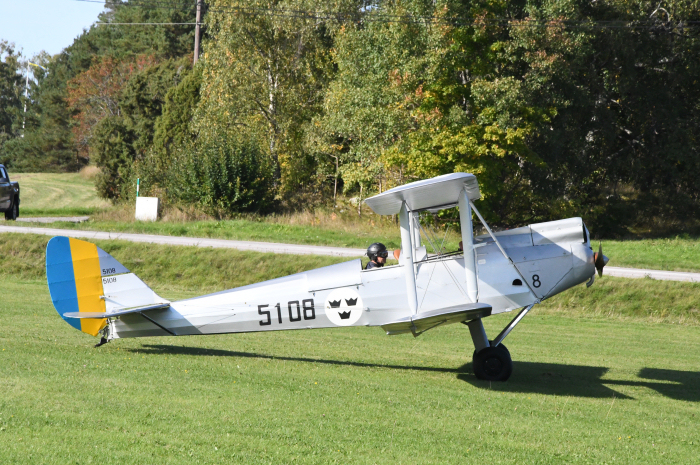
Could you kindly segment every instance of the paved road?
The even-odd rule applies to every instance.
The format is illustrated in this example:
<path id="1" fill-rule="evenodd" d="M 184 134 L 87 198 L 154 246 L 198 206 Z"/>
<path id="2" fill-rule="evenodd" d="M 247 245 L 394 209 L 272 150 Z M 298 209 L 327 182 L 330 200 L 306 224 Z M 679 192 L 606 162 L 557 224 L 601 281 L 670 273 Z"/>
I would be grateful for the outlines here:
<path id="1" fill-rule="evenodd" d="M 8 226 L 0 225 L 0 233 L 7 232 L 37 234 L 55 236 L 60 235 L 85 239 L 116 239 L 137 242 L 219 248 L 230 248 L 238 250 L 303 255 L 326 255 L 356 258 L 365 255 L 365 249 L 356 249 L 322 246 L 303 245 L 202 238 L 125 233 L 103 232 L 49 228 L 43 228 Z M 700 282 L 700 273 L 679 272 L 615 267 L 607 266 L 603 272 L 608 276 L 630 278 L 649 278 L 661 280 Z"/>
<path id="2" fill-rule="evenodd" d="M 700 273 L 669 271 L 643 269 L 625 268 L 606 266 L 604 269 L 604 274 L 610 276 L 628 278 L 645 278 L 647 277 L 658 280 L 684 281 L 693 282 L 700 282 Z"/>

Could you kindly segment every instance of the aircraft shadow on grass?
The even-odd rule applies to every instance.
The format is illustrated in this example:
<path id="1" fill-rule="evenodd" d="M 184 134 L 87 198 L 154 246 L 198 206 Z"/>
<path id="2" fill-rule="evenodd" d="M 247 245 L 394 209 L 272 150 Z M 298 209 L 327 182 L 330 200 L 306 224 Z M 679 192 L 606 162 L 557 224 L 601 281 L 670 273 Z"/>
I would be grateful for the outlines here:
<path id="1" fill-rule="evenodd" d="M 347 366 L 448 373 L 455 373 L 458 379 L 467 382 L 480 389 L 489 389 L 504 392 L 515 392 L 565 396 L 628 399 L 634 398 L 611 389 L 610 385 L 647 387 L 656 391 L 660 394 L 673 399 L 694 402 L 700 401 L 700 390 L 696 388 L 700 383 L 700 373 L 696 372 L 646 368 L 641 369 L 638 375 L 640 380 L 621 380 L 601 379 L 607 372 L 609 368 L 578 365 L 555 364 L 531 362 L 516 362 L 515 375 L 508 382 L 500 383 L 478 380 L 474 375 L 471 362 L 456 369 L 450 368 L 383 364 L 297 357 L 277 356 L 255 353 L 181 346 L 157 345 L 145 345 L 138 349 L 129 349 L 139 353 L 188 355 L 195 356 L 216 356 L 265 359 Z"/>
<path id="2" fill-rule="evenodd" d="M 644 368 L 639 371 L 637 380 L 625 380 L 603 379 L 604 375 L 608 372 L 608 368 L 604 367 L 527 362 L 516 362 L 513 377 L 506 383 L 489 383 L 476 379 L 471 368 L 471 362 L 459 368 L 458 378 L 477 387 L 508 392 L 520 392 L 566 396 L 606 398 L 614 396 L 619 399 L 635 399 L 613 389 L 611 386 L 633 386 L 649 388 L 668 398 L 695 402 L 700 401 L 700 390 L 696 389 L 700 381 L 700 373 L 696 372 Z"/>

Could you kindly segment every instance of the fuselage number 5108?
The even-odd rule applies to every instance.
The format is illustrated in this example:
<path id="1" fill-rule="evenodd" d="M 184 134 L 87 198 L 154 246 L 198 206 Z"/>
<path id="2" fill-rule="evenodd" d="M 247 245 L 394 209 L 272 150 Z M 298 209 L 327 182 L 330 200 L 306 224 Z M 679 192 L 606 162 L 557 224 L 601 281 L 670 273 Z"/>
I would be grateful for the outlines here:
<path id="1" fill-rule="evenodd" d="M 290 322 L 297 322 L 303 320 L 310 320 L 315 319 L 315 308 L 313 299 L 306 299 L 301 301 L 301 306 L 299 301 L 289 301 L 287 306 L 288 308 L 288 316 Z M 260 320 L 259 324 L 262 326 L 271 325 L 272 323 L 272 316 L 270 310 L 263 310 L 269 306 L 269 304 L 265 304 L 263 305 L 258 305 L 258 314 L 266 317 L 264 320 Z M 278 324 L 282 324 L 283 320 L 281 306 L 278 302 L 274 307 L 276 310 Z"/>

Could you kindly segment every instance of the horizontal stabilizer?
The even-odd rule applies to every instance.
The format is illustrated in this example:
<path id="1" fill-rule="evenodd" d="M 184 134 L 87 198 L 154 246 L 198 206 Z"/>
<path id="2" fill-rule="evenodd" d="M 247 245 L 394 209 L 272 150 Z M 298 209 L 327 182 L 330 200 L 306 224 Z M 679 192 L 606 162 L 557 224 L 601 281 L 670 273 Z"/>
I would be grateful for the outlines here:
<path id="1" fill-rule="evenodd" d="M 384 329 L 388 335 L 394 335 L 411 332 L 415 337 L 428 330 L 441 325 L 463 322 L 468 320 L 490 316 L 492 309 L 490 305 L 482 303 L 471 303 L 427 312 L 419 313 L 415 315 L 382 325 L 382 329 Z"/>
<path id="2" fill-rule="evenodd" d="M 168 303 L 157 304 L 138 307 L 127 308 L 110 312 L 103 313 L 99 312 L 68 312 L 63 314 L 63 317 L 83 319 L 103 319 L 133 313 L 140 313 L 146 311 L 158 310 L 163 309 L 168 309 L 171 305 Z"/>

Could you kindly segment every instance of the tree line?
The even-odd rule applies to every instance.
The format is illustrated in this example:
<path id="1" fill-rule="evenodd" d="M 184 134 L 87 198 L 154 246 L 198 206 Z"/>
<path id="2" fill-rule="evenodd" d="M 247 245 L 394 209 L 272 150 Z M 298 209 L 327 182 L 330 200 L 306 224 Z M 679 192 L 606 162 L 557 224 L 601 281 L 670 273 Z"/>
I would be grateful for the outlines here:
<path id="1" fill-rule="evenodd" d="M 487 219 L 502 227 L 579 214 L 602 234 L 621 234 L 633 227 L 692 223 L 700 211 L 700 186 L 696 181 L 700 166 L 700 2 L 693 0 L 671 2 L 614 0 L 602 1 L 463 1 L 417 0 L 371 2 L 351 0 L 324 2 L 316 0 L 259 1 L 209 0 L 205 6 L 201 57 L 193 67 L 194 27 L 190 24 L 154 26 L 94 25 L 56 56 L 39 55 L 28 97 L 23 97 L 26 61 L 6 42 L 0 43 L 0 160 L 16 171 L 74 171 L 91 162 L 101 168 L 96 187 L 101 195 L 119 202 L 134 197 L 137 177 L 146 192 L 170 203 L 194 205 L 213 214 L 286 211 L 334 202 L 338 196 L 366 197 L 413 180 L 456 171 L 472 172 L 479 177 Z M 99 19 L 101 23 L 191 23 L 195 14 L 194 1 L 135 1 L 109 3 Z"/>

